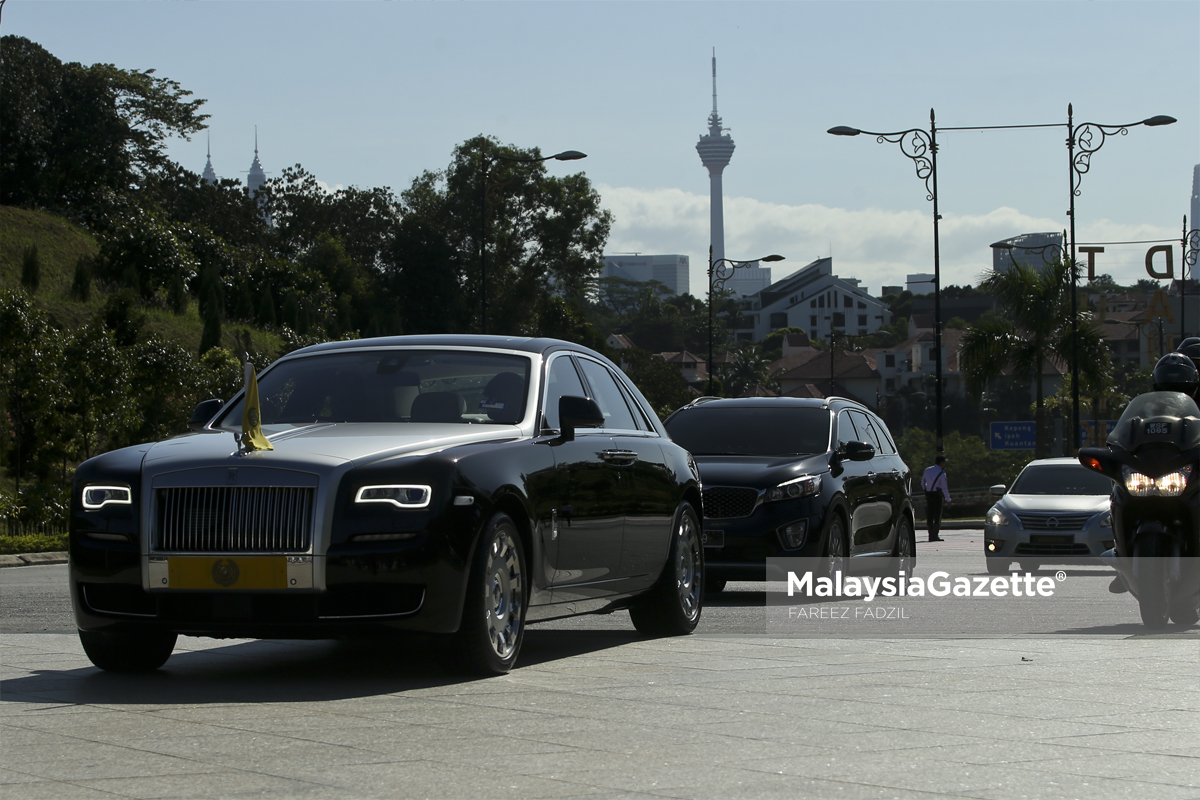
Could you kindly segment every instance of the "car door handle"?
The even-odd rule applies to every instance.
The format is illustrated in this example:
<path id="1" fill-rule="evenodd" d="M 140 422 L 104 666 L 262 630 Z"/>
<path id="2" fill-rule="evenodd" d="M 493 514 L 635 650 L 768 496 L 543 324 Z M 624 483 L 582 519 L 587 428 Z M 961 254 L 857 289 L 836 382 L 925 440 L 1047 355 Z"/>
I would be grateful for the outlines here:
<path id="1" fill-rule="evenodd" d="M 874 483 L 876 477 L 876 473 L 873 471 L 868 471 L 867 476 L 870 482 Z"/>
<path id="2" fill-rule="evenodd" d="M 901 475 L 900 471 L 896 468 L 892 468 L 891 473 L 893 479 L 900 479 Z"/>
<path id="3" fill-rule="evenodd" d="M 635 463 L 638 459 L 637 451 L 618 449 L 600 450 L 599 455 L 601 460 L 618 465 L 627 465 Z"/>

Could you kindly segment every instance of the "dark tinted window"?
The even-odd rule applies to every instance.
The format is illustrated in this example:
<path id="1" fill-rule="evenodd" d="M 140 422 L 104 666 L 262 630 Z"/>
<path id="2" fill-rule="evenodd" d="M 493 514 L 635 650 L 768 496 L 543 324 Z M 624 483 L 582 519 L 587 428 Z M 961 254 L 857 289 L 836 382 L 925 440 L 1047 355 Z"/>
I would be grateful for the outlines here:
<path id="1" fill-rule="evenodd" d="M 547 428 L 559 429 L 559 399 L 564 396 L 586 397 L 587 393 L 570 358 L 566 356 L 560 356 L 552 361 L 547 372 L 547 385 L 545 393 L 544 413 L 546 420 Z"/>
<path id="2" fill-rule="evenodd" d="M 264 373 L 258 382 L 263 425 L 323 422 L 414 422 L 513 423 L 524 417 L 530 362 L 527 358 L 487 352 L 416 350 L 357 350 L 352 352 L 307 356 L 283 362 Z M 240 429 L 244 403 L 240 400 L 223 414 L 218 425 L 231 430 Z"/>
<path id="3" fill-rule="evenodd" d="M 632 414 L 620 389 L 617 385 L 616 380 L 606 367 L 596 362 L 586 359 L 580 359 L 580 366 L 592 390 L 592 399 L 596 402 L 605 418 L 604 429 L 637 430 Z"/>
<path id="4" fill-rule="evenodd" d="M 830 431 L 830 412 L 821 408 L 733 407 L 700 406 L 678 412 L 665 425 L 671 438 L 695 455 L 714 455 L 718 454 L 772 456 L 824 453 L 828 451 Z"/>
<path id="5" fill-rule="evenodd" d="M 1038 495 L 1108 495 L 1111 490 L 1112 482 L 1102 474 L 1091 471 L 1080 465 L 1064 464 L 1060 465 L 1031 465 L 1022 471 L 1010 491 L 1013 494 Z"/>
<path id="6" fill-rule="evenodd" d="M 858 440 L 869 443 L 874 447 L 877 454 L 883 454 L 883 448 L 878 437 L 866 415 L 860 412 L 854 411 L 849 412 L 859 436 Z"/>

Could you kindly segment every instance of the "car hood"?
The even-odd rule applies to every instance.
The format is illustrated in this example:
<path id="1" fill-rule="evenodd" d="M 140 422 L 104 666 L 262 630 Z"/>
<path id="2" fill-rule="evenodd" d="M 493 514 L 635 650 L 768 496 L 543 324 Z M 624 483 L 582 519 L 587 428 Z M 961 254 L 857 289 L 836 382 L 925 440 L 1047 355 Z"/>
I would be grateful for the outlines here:
<path id="1" fill-rule="evenodd" d="M 827 472 L 829 467 L 827 454 L 803 456 L 766 457 L 752 456 L 694 456 L 704 486 L 748 486 L 762 489 L 774 486 L 782 482 L 802 475 Z"/>
<path id="2" fill-rule="evenodd" d="M 146 467 L 156 472 L 212 466 L 246 466 L 287 469 L 303 469 L 321 466 L 334 467 L 352 462 L 357 465 L 399 456 L 421 455 L 455 446 L 492 440 L 510 440 L 522 434 L 516 425 L 470 425 L 442 423 L 325 423 L 302 426 L 266 426 L 265 431 L 275 450 L 239 454 L 233 433 L 222 430 L 212 430 L 182 436 L 153 444 L 143 460 Z"/>
<path id="3" fill-rule="evenodd" d="M 1109 496 L 1089 495 L 1058 496 L 1052 495 L 1022 495 L 1006 494 L 996 504 L 1002 508 L 1013 512 L 1048 513 L 1099 513 L 1109 508 Z"/>

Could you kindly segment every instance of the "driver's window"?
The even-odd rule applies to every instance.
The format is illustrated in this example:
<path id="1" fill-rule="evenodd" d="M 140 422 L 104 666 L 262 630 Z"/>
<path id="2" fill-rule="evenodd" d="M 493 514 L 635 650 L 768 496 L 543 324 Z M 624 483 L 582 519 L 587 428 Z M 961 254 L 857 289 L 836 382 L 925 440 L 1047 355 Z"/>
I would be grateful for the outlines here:
<path id="1" fill-rule="evenodd" d="M 551 361 L 547 371 L 546 389 L 544 395 L 544 407 L 545 427 L 559 430 L 559 399 L 564 396 L 586 397 L 587 393 L 569 356 L 559 356 Z"/>

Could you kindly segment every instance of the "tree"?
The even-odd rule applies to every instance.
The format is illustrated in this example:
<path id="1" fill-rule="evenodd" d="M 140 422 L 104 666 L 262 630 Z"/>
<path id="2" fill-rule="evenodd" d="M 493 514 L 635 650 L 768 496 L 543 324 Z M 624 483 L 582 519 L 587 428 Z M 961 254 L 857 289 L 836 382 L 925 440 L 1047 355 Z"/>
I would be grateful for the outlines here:
<path id="1" fill-rule="evenodd" d="M 645 349 L 635 347 L 620 350 L 619 359 L 624 371 L 651 404 L 660 417 L 664 417 L 694 399 L 694 395 L 689 388 L 678 368 L 655 356 Z"/>
<path id="2" fill-rule="evenodd" d="M 732 349 L 730 360 L 720 366 L 717 371 L 725 388 L 726 396 L 737 397 L 754 391 L 759 388 L 777 392 L 779 387 L 778 383 L 769 371 L 770 362 L 753 344 L 746 344 Z"/>
<path id="3" fill-rule="evenodd" d="M 1047 361 L 1063 366 L 1071 363 L 1072 345 L 1070 267 L 1060 262 L 1043 269 L 1033 269 L 1016 263 L 1008 272 L 991 274 L 979 285 L 982 291 L 995 297 L 1000 313 L 995 316 L 986 316 L 966 328 L 961 341 L 959 360 L 968 393 L 977 400 L 990 383 L 1006 373 L 1033 382 L 1036 391 L 1035 416 L 1037 423 L 1036 454 L 1040 458 L 1048 454 L 1045 398 L 1042 378 Z M 1091 385 L 1099 385 L 1111 379 L 1111 363 L 1108 350 L 1096 325 L 1082 310 L 1077 320 L 1080 378 Z"/>
<path id="4" fill-rule="evenodd" d="M 423 173 L 400 197 L 405 215 L 419 218 L 421 233 L 439 238 L 439 245 L 407 250 L 414 255 L 435 252 L 454 254 L 442 263 L 412 262 L 385 264 L 384 269 L 402 286 L 408 275 L 436 269 L 451 272 L 439 281 L 454 285 L 462 299 L 446 310 L 459 310 L 459 330 L 481 329 L 482 289 L 480 255 L 481 231 L 486 224 L 488 313 L 490 333 L 518 333 L 535 317 L 540 298 L 557 295 L 580 307 L 601 267 L 601 255 L 611 224 L 611 214 L 600 208 L 600 197 L 583 174 L 551 177 L 542 163 L 514 163 L 497 158 L 540 159 L 540 152 L 501 145 L 492 138 L 478 136 L 455 148 L 450 165 L 444 171 Z M 414 315 L 414 306 L 430 302 L 426 297 L 399 296 L 401 319 Z M 484 160 L 490 164 L 485 187 Z"/>
<path id="5" fill-rule="evenodd" d="M 153 71 L 124 70 L 108 64 L 83 65 L 61 62 L 43 48 L 23 37 L 8 35 L 0 44 L 0 203 L 25 207 L 45 207 L 65 211 L 77 218 L 92 218 L 103 214 L 107 196 L 128 194 L 150 173 L 168 163 L 164 144 L 170 136 L 188 137 L 202 129 L 207 116 L 198 112 L 204 100 L 189 100 L 190 93 L 173 80 L 155 77 Z"/>

